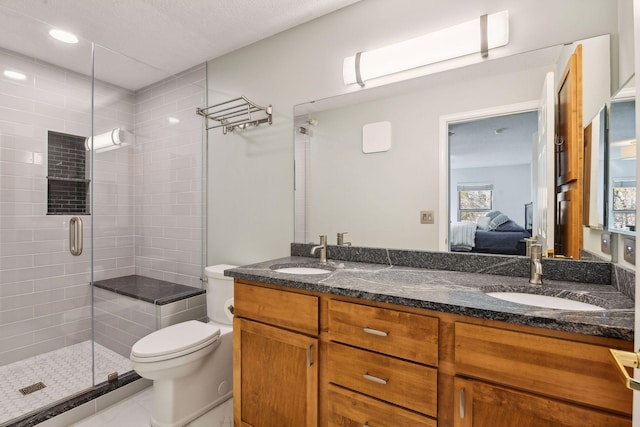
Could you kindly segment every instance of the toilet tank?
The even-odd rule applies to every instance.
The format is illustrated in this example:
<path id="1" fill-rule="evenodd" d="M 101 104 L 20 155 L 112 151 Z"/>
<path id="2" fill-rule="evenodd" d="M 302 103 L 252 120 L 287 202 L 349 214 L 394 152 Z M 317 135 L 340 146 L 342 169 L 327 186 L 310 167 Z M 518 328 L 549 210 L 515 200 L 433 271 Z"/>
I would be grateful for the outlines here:
<path id="1" fill-rule="evenodd" d="M 233 278 L 224 276 L 224 270 L 237 267 L 236 265 L 220 264 L 219 265 L 209 266 L 205 268 L 205 273 L 207 280 L 206 289 L 207 311 L 207 315 L 210 320 L 224 324 L 232 324 L 232 313 L 229 307 L 233 307 Z"/>

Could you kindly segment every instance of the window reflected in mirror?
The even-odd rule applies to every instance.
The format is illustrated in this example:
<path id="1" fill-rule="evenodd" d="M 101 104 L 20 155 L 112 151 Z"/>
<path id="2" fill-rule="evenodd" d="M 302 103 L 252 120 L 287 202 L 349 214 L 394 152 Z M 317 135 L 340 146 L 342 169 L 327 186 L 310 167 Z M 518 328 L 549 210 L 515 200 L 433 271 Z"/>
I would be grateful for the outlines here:
<path id="1" fill-rule="evenodd" d="M 637 154 L 635 132 L 635 98 L 622 98 L 611 100 L 609 135 L 609 146 L 610 150 L 609 163 L 609 202 L 608 228 L 613 231 L 628 233 L 634 233 L 636 228 L 636 160 Z"/>

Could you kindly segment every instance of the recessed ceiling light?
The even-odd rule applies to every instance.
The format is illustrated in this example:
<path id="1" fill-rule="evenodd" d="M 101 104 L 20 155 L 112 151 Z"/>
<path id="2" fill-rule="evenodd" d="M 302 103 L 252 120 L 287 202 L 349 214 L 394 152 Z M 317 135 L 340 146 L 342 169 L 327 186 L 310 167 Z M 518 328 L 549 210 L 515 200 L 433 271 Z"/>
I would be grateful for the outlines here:
<path id="1" fill-rule="evenodd" d="M 78 37 L 73 34 L 62 30 L 56 29 L 52 29 L 49 31 L 49 35 L 55 39 L 62 42 L 72 44 L 78 43 Z"/>
<path id="2" fill-rule="evenodd" d="M 174 117 L 168 117 L 168 120 L 170 124 L 176 124 L 180 122 L 180 120 L 178 118 Z"/>
<path id="3" fill-rule="evenodd" d="M 4 70 L 3 75 L 8 78 L 10 79 L 17 80 L 24 80 L 28 77 L 24 74 L 16 71 L 6 70 Z"/>

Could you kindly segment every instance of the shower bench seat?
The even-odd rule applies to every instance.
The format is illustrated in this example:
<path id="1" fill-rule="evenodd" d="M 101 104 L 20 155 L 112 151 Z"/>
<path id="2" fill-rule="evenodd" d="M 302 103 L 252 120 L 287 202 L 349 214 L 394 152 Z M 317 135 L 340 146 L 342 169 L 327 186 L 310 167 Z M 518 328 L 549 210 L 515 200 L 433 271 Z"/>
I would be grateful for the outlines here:
<path id="1" fill-rule="evenodd" d="M 206 298 L 204 289 L 174 283 L 137 275 L 132 275 L 109 279 L 94 282 L 95 336 L 98 343 L 128 358 L 133 344 L 143 337 L 156 330 L 173 324 L 191 320 L 206 321 Z"/>

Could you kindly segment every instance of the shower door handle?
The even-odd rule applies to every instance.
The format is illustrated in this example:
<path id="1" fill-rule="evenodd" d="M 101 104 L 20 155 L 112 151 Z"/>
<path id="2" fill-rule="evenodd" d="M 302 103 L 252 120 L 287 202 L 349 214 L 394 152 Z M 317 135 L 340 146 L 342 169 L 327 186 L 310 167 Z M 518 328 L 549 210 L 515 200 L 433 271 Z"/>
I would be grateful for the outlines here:
<path id="1" fill-rule="evenodd" d="M 82 254 L 83 246 L 83 224 L 81 218 L 77 217 L 72 217 L 69 221 L 69 247 L 70 253 L 74 256 L 78 256 Z"/>

